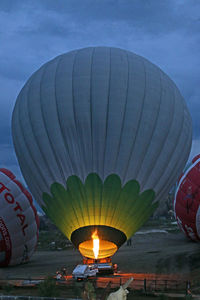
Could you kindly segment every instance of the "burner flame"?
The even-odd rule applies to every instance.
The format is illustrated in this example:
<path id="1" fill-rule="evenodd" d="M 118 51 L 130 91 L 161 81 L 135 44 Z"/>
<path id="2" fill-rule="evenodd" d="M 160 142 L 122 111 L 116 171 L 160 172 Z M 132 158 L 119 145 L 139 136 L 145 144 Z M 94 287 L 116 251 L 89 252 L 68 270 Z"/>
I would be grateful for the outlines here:
<path id="1" fill-rule="evenodd" d="M 92 234 L 93 244 L 93 252 L 96 260 L 98 258 L 99 250 L 99 238 L 97 234 L 97 231 L 96 231 Z"/>

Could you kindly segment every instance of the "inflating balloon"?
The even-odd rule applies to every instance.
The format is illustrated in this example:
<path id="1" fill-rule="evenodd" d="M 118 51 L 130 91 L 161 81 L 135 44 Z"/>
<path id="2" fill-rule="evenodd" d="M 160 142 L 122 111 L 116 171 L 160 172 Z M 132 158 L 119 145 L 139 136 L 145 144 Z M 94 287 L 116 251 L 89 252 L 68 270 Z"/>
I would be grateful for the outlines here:
<path id="1" fill-rule="evenodd" d="M 186 235 L 189 238 L 196 241 L 200 240 L 200 155 L 195 156 L 190 164 L 180 178 L 176 191 L 175 195 L 174 204 L 174 210 L 176 219 L 178 224 L 181 229 Z"/>
<path id="2" fill-rule="evenodd" d="M 5 169 L 0 169 L 0 267 L 11 265 L 14 265 L 22 263 L 27 262 L 31 256 L 33 254 L 37 244 L 38 234 L 39 221 L 36 210 L 33 204 L 31 195 L 15 177 L 9 170 Z"/>
<path id="3" fill-rule="evenodd" d="M 174 83 L 157 67 L 142 57 L 121 49 L 102 47 L 96 47 L 73 51 L 57 57 L 44 65 L 32 75 L 19 94 L 13 113 L 12 124 L 13 139 L 18 160 L 24 177 L 31 191 L 48 216 L 86 257 L 99 258 L 110 256 L 148 220 L 158 205 L 158 200 L 164 197 L 181 172 L 187 160 L 191 145 L 192 132 L 191 119 L 184 100 Z"/>

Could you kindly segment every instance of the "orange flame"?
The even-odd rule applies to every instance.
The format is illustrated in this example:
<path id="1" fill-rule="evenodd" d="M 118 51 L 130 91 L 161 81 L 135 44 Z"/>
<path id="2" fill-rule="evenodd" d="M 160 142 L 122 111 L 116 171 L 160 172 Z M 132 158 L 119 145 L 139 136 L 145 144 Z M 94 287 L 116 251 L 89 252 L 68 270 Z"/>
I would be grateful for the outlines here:
<path id="1" fill-rule="evenodd" d="M 97 234 L 97 231 L 96 231 L 92 234 L 93 244 L 93 252 L 96 260 L 98 258 L 99 250 L 99 238 Z"/>

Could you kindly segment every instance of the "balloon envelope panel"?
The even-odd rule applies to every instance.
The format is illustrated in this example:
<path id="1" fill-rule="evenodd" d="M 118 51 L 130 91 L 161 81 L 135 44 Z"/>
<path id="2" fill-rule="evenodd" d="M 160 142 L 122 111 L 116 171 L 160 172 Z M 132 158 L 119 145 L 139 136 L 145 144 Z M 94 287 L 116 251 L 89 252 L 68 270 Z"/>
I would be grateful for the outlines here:
<path id="1" fill-rule="evenodd" d="M 181 229 L 186 235 L 189 238 L 196 241 L 200 241 L 200 206 L 199 208 L 200 202 L 200 154 L 192 160 L 192 162 L 182 175 L 180 178 L 176 192 L 175 196 L 174 205 L 174 210 L 176 219 L 178 224 Z"/>
<path id="2" fill-rule="evenodd" d="M 27 262 L 33 253 L 37 245 L 39 221 L 36 210 L 32 202 L 32 198 L 30 194 L 8 169 L 0 169 L 0 266 L 3 267 L 4 266 L 20 264 L 20 263 Z"/>
<path id="3" fill-rule="evenodd" d="M 192 132 L 191 119 L 184 100 L 174 83 L 157 67 L 145 59 L 128 51 L 114 48 L 101 47 L 76 50 L 57 57 L 44 65 L 32 75 L 19 94 L 13 114 L 12 123 L 13 138 L 16 152 L 23 175 L 34 196 L 55 223 L 77 247 L 83 242 L 88 240 L 92 229 L 99 230 L 102 240 L 110 241 L 118 247 L 137 230 L 146 221 L 156 208 L 158 200 L 164 196 L 180 174 L 187 160 L 191 145 Z M 80 229 L 83 236 L 72 234 Z"/>

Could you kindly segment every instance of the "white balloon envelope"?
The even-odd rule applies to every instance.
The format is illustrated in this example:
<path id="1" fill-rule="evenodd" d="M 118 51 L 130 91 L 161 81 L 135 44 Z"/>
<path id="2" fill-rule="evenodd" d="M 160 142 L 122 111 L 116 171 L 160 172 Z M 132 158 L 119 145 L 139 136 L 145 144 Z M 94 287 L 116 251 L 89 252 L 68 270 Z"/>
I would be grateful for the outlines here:
<path id="1" fill-rule="evenodd" d="M 24 177 L 33 195 L 56 224 L 85 256 L 93 257 L 91 236 L 96 230 L 100 238 L 100 248 L 99 257 L 111 256 L 149 217 L 157 206 L 158 200 L 164 197 L 181 172 L 187 160 L 190 151 L 192 135 L 191 118 L 184 100 L 176 86 L 165 73 L 144 58 L 124 50 L 106 47 L 91 47 L 70 52 L 59 56 L 44 65 L 30 77 L 17 98 L 13 114 L 12 125 L 13 139 L 18 160 Z"/>

